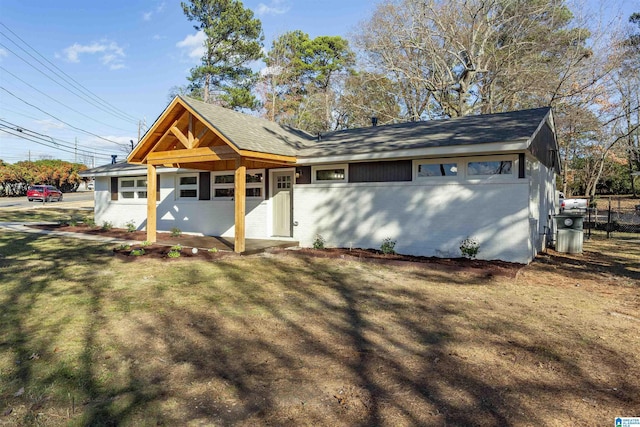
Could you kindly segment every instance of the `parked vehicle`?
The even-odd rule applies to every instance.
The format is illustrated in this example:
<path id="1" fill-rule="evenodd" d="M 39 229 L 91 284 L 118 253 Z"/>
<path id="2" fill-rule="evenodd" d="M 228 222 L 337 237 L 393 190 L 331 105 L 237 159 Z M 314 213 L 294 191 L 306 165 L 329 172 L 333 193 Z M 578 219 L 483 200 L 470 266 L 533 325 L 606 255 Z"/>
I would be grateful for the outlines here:
<path id="1" fill-rule="evenodd" d="M 63 200 L 63 195 L 61 191 L 55 187 L 50 185 L 35 185 L 28 188 L 27 195 L 28 201 L 38 200 L 47 202 L 51 202 L 52 200 L 61 201 Z"/>
<path id="2" fill-rule="evenodd" d="M 94 190 L 95 185 L 94 181 L 90 181 L 89 183 L 88 181 L 87 188 L 89 190 Z"/>
<path id="3" fill-rule="evenodd" d="M 579 199 L 575 198 L 565 199 L 563 193 L 559 193 L 559 209 L 560 213 L 587 213 L 588 201 L 587 199 Z"/>

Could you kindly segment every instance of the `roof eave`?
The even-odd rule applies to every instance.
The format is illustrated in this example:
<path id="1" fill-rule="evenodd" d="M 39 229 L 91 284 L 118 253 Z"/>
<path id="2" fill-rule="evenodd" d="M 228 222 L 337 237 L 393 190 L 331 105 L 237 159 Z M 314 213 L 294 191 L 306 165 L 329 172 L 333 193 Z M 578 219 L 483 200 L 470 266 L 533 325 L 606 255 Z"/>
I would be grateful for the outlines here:
<path id="1" fill-rule="evenodd" d="M 387 160 L 405 158 L 430 157 L 453 156 L 468 156 L 492 154 L 504 154 L 517 152 L 521 152 L 527 149 L 529 142 L 528 138 L 516 141 L 447 146 L 427 147 L 409 149 L 369 152 L 346 154 L 340 154 L 320 156 L 298 156 L 297 163 L 301 165 L 306 164 L 326 163 L 356 161 L 379 160 Z"/>

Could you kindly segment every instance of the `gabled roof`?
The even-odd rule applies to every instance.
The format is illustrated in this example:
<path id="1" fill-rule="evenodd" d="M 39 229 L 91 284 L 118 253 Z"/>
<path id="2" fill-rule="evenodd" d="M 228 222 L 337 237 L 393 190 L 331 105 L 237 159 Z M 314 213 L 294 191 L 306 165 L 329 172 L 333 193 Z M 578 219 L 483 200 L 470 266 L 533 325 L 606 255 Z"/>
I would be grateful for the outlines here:
<path id="1" fill-rule="evenodd" d="M 129 162 L 181 167 L 219 160 L 229 160 L 240 156 L 253 162 L 271 161 L 289 165 L 363 159 L 406 157 L 417 155 L 454 155 L 491 152 L 512 152 L 528 149 L 545 122 L 553 129 L 553 121 L 549 107 L 493 114 L 471 116 L 449 119 L 414 122 L 336 131 L 316 136 L 260 118 L 238 112 L 183 96 L 176 96 L 127 159 Z"/>
<path id="2" fill-rule="evenodd" d="M 300 148 L 313 139 L 312 135 L 300 130 L 284 126 L 274 122 L 239 112 L 184 96 L 178 97 L 194 110 L 211 126 L 215 128 L 240 150 L 244 150 L 274 154 L 294 156 Z"/>
<path id="3" fill-rule="evenodd" d="M 306 157 L 360 154 L 411 149 L 485 144 L 490 143 L 511 143 L 516 144 L 530 140 L 550 111 L 549 107 L 485 115 L 467 116 L 458 118 L 405 123 L 345 130 L 322 134 L 319 140 L 298 151 L 298 157 Z"/>

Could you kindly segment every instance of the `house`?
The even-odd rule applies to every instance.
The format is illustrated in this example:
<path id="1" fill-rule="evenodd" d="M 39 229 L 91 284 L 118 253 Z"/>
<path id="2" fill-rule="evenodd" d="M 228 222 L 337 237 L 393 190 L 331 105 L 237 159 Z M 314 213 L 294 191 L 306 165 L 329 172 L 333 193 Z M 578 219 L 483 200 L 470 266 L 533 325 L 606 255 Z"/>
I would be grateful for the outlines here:
<path id="1" fill-rule="evenodd" d="M 528 263 L 544 247 L 552 226 L 551 214 L 555 213 L 555 176 L 561 171 L 551 108 L 543 108 L 442 120 L 406 123 L 338 131 L 317 136 L 179 95 L 174 99 L 128 157 L 127 162 L 103 166 L 86 171 L 82 175 L 95 177 L 95 222 L 109 221 L 120 228 L 132 220 L 140 230 L 146 228 L 149 241 L 155 241 L 157 230 L 168 231 L 177 226 L 181 231 L 234 238 L 236 252 L 243 252 L 246 238 L 296 240 L 302 247 L 311 247 L 318 234 L 325 239 L 327 246 L 379 248 L 385 237 L 395 240 L 398 253 L 458 258 L 460 242 L 469 236 L 480 242 L 479 258 Z"/>

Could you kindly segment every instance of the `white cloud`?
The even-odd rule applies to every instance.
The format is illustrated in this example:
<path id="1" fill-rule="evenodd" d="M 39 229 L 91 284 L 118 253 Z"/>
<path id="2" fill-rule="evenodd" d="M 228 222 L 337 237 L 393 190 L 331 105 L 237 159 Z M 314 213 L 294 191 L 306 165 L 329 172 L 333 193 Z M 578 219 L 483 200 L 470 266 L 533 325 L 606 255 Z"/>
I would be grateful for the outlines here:
<path id="1" fill-rule="evenodd" d="M 152 18 L 154 14 L 159 14 L 163 12 L 166 6 L 166 2 L 162 1 L 164 2 L 159 3 L 157 7 L 153 10 L 146 12 L 145 11 L 142 15 L 142 19 L 145 21 L 150 21 Z"/>
<path id="2" fill-rule="evenodd" d="M 7 51 L 2 48 L 0 48 L 0 58 L 6 57 L 8 55 L 7 52 Z"/>
<path id="3" fill-rule="evenodd" d="M 158 34 L 156 34 L 151 38 L 154 40 L 161 40 L 167 38 L 164 36 L 162 36 Z"/>
<path id="4" fill-rule="evenodd" d="M 201 59 L 205 52 L 205 48 L 204 43 L 206 39 L 206 34 L 202 30 L 192 35 L 188 35 L 180 42 L 176 43 L 176 47 L 177 47 L 185 51 L 189 58 L 194 59 Z"/>
<path id="5" fill-rule="evenodd" d="M 80 62 L 80 54 L 101 54 L 100 60 L 104 65 L 108 65 L 111 70 L 115 70 L 124 68 L 123 60 L 125 56 L 124 49 L 115 42 L 104 40 L 86 45 L 83 45 L 76 43 L 64 49 L 63 51 L 66 58 L 69 62 Z"/>
<path id="6" fill-rule="evenodd" d="M 268 5 L 264 3 L 259 4 L 256 11 L 257 15 L 278 15 L 286 13 L 290 10 L 290 6 L 288 5 L 288 1 L 284 0 L 272 0 Z"/>

